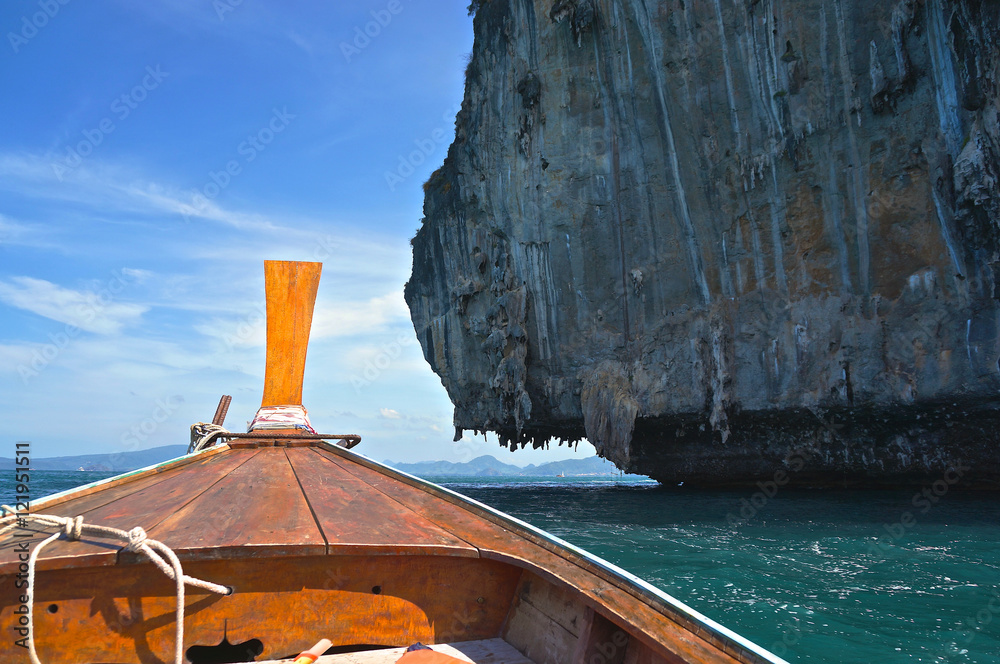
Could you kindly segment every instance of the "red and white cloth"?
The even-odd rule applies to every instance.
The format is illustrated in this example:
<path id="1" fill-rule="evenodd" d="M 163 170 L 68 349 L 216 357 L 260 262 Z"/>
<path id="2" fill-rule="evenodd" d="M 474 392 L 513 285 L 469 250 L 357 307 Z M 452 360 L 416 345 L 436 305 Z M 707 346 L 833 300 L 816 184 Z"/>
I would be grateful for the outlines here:
<path id="1" fill-rule="evenodd" d="M 248 427 L 248 432 L 259 431 L 289 429 L 297 429 L 313 434 L 317 433 L 311 426 L 306 409 L 302 406 L 296 405 L 261 407 Z"/>

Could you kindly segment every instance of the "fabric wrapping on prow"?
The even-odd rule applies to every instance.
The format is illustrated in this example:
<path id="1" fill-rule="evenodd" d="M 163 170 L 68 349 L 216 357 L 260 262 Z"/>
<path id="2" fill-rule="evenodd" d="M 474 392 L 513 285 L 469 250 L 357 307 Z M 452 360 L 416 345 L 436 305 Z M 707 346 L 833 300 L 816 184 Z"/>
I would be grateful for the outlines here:
<path id="1" fill-rule="evenodd" d="M 316 431 L 311 426 L 306 409 L 300 405 L 285 405 L 277 406 L 261 407 L 248 427 L 248 432 L 267 430 L 299 429 L 315 435 Z"/>

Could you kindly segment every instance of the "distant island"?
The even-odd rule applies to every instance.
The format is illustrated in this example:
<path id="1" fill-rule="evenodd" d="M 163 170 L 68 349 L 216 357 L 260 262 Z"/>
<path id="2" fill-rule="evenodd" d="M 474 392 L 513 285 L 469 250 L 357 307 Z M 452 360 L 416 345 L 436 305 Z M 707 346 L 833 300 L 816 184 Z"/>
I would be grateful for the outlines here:
<path id="1" fill-rule="evenodd" d="M 385 464 L 404 472 L 422 477 L 558 477 L 617 476 L 622 473 L 611 463 L 596 456 L 583 459 L 569 459 L 522 467 L 502 462 L 490 455 L 484 455 L 466 462 L 432 461 L 409 463 L 385 461 Z M 31 468 L 36 470 L 126 472 L 163 462 L 184 455 L 187 450 L 187 445 L 171 445 L 135 451 L 39 458 L 33 458 Z M 0 457 L 0 470 L 10 470 L 16 467 L 12 458 Z M 624 475 L 631 478 L 644 477 L 637 475 Z"/>
<path id="2" fill-rule="evenodd" d="M 414 463 L 400 463 L 388 460 L 383 463 L 404 472 L 421 477 L 557 477 L 590 477 L 621 476 L 621 471 L 610 462 L 597 456 L 580 459 L 571 459 L 549 462 L 539 465 L 532 464 L 522 467 L 502 462 L 490 455 L 484 455 L 467 462 L 429 461 Z M 645 477 L 640 475 L 622 475 L 634 479 Z"/>

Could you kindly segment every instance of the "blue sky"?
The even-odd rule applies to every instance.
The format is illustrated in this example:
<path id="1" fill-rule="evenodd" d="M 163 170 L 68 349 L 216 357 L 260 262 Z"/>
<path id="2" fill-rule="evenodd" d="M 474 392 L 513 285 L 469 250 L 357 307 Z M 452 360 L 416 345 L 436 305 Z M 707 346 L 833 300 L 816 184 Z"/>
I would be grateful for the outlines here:
<path id="1" fill-rule="evenodd" d="M 5 123 L 0 142 L 0 393 L 5 444 L 31 440 L 35 457 L 120 451 L 186 442 L 189 423 L 210 418 L 222 393 L 235 397 L 226 425 L 239 429 L 260 403 L 264 366 L 263 259 L 324 261 L 305 380 L 304 401 L 319 431 L 361 433 L 361 451 L 375 458 L 408 461 L 427 459 L 465 460 L 486 453 L 520 464 L 593 454 L 592 447 L 511 454 L 482 438 L 452 442 L 451 403 L 421 355 L 401 294 L 411 266 L 409 242 L 421 220 L 422 184 L 444 158 L 463 89 L 463 74 L 473 35 L 466 1 L 397 0 L 281 3 L 252 0 L 175 0 L 123 1 L 36 0 L 4 2 L 0 11 L 4 40 L 0 48 L 0 115 Z"/>

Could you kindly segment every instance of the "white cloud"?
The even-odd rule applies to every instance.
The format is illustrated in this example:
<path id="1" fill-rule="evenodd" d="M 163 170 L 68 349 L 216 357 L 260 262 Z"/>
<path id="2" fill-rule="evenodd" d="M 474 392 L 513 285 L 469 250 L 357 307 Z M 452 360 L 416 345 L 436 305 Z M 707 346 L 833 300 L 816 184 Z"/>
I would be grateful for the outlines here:
<path id="1" fill-rule="evenodd" d="M 387 345 L 392 343 L 392 329 L 409 324 L 409 314 L 400 291 L 363 301 L 355 302 L 329 298 L 317 304 L 314 314 L 310 337 L 313 344 L 324 339 L 340 338 L 362 335 L 370 342 L 374 335 L 385 336 Z M 227 316 L 215 316 L 200 319 L 193 327 L 199 333 L 207 337 L 221 341 L 227 349 L 260 347 L 266 344 L 266 314 L 264 302 L 248 303 L 241 313 Z M 353 354 L 374 355 L 385 350 L 379 347 L 370 347 L 363 344 L 350 347 Z"/>
<path id="2" fill-rule="evenodd" d="M 194 325 L 194 329 L 204 336 L 222 341 L 222 349 L 229 350 L 243 348 L 263 347 L 266 343 L 266 323 L 262 314 L 254 314 L 239 320 L 216 317 L 205 320 Z"/>
<path id="3" fill-rule="evenodd" d="M 288 29 L 284 33 L 287 38 L 298 47 L 310 56 L 315 55 L 315 50 L 312 44 L 303 36 L 294 30 Z"/>
<path id="4" fill-rule="evenodd" d="M 59 249 L 57 245 L 52 241 L 53 229 L 39 224 L 28 224 L 0 213 L 0 245 L 41 248 L 49 250 Z"/>
<path id="5" fill-rule="evenodd" d="M 35 347 L 28 344 L 18 343 L 20 344 L 0 344 L 0 372 L 6 371 L 15 372 L 19 366 L 23 365 L 31 360 L 31 352 Z"/>
<path id="6" fill-rule="evenodd" d="M 64 171 L 56 168 L 60 163 L 60 157 L 23 153 L 0 153 L 0 186 L 22 194 L 49 201 L 58 200 L 88 205 L 105 212 L 168 215 L 186 220 L 211 221 L 243 231 L 278 231 L 292 236 L 304 235 L 301 231 L 274 223 L 262 215 L 229 210 L 203 197 L 196 199 L 193 192 L 136 177 L 134 166 L 114 164 L 92 158 L 73 169 Z"/>
<path id="7" fill-rule="evenodd" d="M 15 223 L 7 217 L 1 214 L 0 215 L 0 244 L 12 243 L 16 236 L 23 232 L 23 227 L 20 225 Z"/>
<path id="8" fill-rule="evenodd" d="M 382 407 L 379 411 L 381 417 L 385 419 L 402 419 L 403 417 L 399 412 L 393 409 Z"/>
<path id="9" fill-rule="evenodd" d="M 153 276 L 153 272 L 148 270 L 131 268 L 122 268 L 121 272 L 123 276 L 138 283 L 146 282 Z"/>
<path id="10" fill-rule="evenodd" d="M 401 290 L 386 295 L 372 298 L 364 302 L 323 302 L 318 304 L 314 316 L 312 330 L 312 338 L 317 339 L 370 333 L 383 330 L 390 325 L 409 321 L 409 314 Z"/>
<path id="11" fill-rule="evenodd" d="M 141 305 L 114 302 L 117 294 L 128 285 L 128 276 L 111 277 L 101 289 L 94 291 L 80 291 L 64 288 L 48 281 L 27 277 L 14 277 L 7 281 L 0 281 L 0 302 L 63 323 L 75 326 L 86 331 L 101 334 L 117 334 L 125 324 L 136 322 L 149 308 Z"/>
<path id="12" fill-rule="evenodd" d="M 324 261 L 325 282 L 335 277 L 340 288 L 350 287 L 353 300 L 385 292 L 406 280 L 411 253 L 405 239 L 370 228 L 360 229 L 334 218 L 300 216 L 283 212 L 279 220 L 273 215 L 228 208 L 214 200 L 194 199 L 192 191 L 138 176 L 137 166 L 90 159 L 60 178 L 53 171 L 54 158 L 39 154 L 0 152 L 0 189 L 43 202 L 47 208 L 70 202 L 74 208 L 68 215 L 133 226 L 177 224 L 179 244 L 168 249 L 183 252 L 184 258 L 215 262 L 214 270 L 219 270 L 218 261 L 242 265 L 250 257 L 264 256 L 292 260 Z M 50 224 L 20 225 L 0 216 L 0 242 L 17 239 L 21 244 L 30 232 L 36 245 L 55 249 Z M 189 242 L 189 236 L 206 225 L 228 235 L 225 242 Z M 79 207 L 90 210 L 81 216 Z M 59 210 L 61 220 L 68 214 Z M 47 244 L 38 243 L 48 237 Z M 400 292 L 398 303 L 403 306 Z"/>

